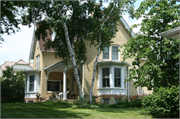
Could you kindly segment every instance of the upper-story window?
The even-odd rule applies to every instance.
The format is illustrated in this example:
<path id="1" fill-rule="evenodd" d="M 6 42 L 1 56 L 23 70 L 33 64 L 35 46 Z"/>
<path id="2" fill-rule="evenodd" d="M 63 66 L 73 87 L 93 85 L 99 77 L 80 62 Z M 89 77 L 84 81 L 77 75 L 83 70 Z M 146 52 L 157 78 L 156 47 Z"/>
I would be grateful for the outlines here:
<path id="1" fill-rule="evenodd" d="M 36 69 L 39 69 L 40 67 L 40 55 L 36 56 Z"/>
<path id="2" fill-rule="evenodd" d="M 103 77 L 102 75 L 103 81 L 102 79 L 103 83 L 103 87 L 110 87 L 110 85 L 109 80 L 110 82 L 109 77 L 110 79 L 109 75 L 110 73 L 109 68 L 104 68 L 102 69 L 102 73 Z"/>
<path id="3" fill-rule="evenodd" d="M 103 59 L 109 59 L 109 47 L 106 47 L 103 52 Z"/>
<path id="4" fill-rule="evenodd" d="M 37 49 L 39 46 L 39 41 L 37 41 Z"/>
<path id="5" fill-rule="evenodd" d="M 120 47 L 116 46 L 112 46 L 112 60 L 119 60 L 119 55 L 118 48 Z"/>

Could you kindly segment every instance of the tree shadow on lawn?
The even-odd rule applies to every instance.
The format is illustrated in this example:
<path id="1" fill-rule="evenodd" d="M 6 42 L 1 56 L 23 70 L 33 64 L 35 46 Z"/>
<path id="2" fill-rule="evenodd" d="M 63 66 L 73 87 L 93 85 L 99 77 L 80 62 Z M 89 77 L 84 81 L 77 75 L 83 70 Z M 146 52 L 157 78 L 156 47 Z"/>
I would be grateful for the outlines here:
<path id="1" fill-rule="evenodd" d="M 8 106 L 8 104 L 2 106 L 1 115 L 2 118 L 82 118 L 82 116 L 88 116 L 90 115 L 86 113 L 72 112 L 70 107 L 70 109 L 67 108 L 72 104 L 58 103 L 29 103 L 15 104 L 15 103 Z"/>
<path id="2" fill-rule="evenodd" d="M 150 115 L 148 111 L 144 111 L 146 110 L 143 108 L 137 108 L 133 107 L 135 108 L 104 108 L 96 109 L 97 111 L 102 112 L 106 112 L 117 113 L 121 113 L 134 112 L 139 112 L 140 115 Z"/>

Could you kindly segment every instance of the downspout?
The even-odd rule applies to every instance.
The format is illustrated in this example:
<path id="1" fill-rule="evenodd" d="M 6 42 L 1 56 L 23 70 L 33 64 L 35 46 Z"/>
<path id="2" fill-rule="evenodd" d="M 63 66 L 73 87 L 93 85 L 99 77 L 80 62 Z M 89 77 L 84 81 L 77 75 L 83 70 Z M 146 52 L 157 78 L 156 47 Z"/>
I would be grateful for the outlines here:
<path id="1" fill-rule="evenodd" d="M 128 99 L 130 102 L 129 97 L 129 81 L 127 82 L 128 84 L 128 89 L 127 87 L 128 91 Z M 127 76 L 129 79 L 129 68 L 127 66 Z"/>
<path id="2" fill-rule="evenodd" d="M 84 97 L 84 62 L 82 65 L 82 91 Z"/>
<path id="3" fill-rule="evenodd" d="M 139 92 L 139 87 L 137 87 L 138 92 L 138 96 L 139 94 L 140 90 Z M 137 64 L 136 70 L 137 69 L 139 68 Z M 138 74 L 137 75 L 138 77 Z"/>

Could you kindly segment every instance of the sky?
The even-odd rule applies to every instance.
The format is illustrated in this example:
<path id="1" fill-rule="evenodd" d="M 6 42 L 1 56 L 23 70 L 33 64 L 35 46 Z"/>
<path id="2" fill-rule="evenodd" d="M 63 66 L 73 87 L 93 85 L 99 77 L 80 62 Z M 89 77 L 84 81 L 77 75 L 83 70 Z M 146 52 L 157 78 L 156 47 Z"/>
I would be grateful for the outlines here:
<path id="1" fill-rule="evenodd" d="M 32 27 L 25 26 L 19 25 L 21 29 L 20 31 L 15 34 L 7 35 L 3 35 L 4 41 L 2 45 L 0 44 L 3 47 L 0 47 L 0 65 L 4 64 L 6 60 L 7 61 L 19 61 L 21 59 L 27 62 L 29 61 L 28 57 L 29 57 L 30 48 L 33 35 L 34 26 L 32 24 Z M 124 18 L 129 25 L 130 26 L 132 26 L 134 24 L 141 23 L 142 19 L 137 20 L 133 19 L 129 19 L 129 16 L 127 14 L 122 16 L 124 17 Z M 137 9 L 140 4 L 142 0 L 137 0 L 137 2 L 135 4 L 135 9 Z M 139 28 L 135 28 L 137 29 L 133 29 L 133 30 L 135 33 L 139 31 Z"/>

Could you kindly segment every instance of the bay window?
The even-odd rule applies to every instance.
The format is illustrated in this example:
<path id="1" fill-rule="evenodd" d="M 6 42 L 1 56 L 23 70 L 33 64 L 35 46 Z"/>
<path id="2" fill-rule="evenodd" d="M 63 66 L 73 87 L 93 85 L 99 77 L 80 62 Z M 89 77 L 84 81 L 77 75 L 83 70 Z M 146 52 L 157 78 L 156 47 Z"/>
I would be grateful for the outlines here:
<path id="1" fill-rule="evenodd" d="M 109 68 L 103 68 L 102 71 L 103 85 L 103 87 L 110 87 L 109 82 L 109 77 L 110 71 L 109 73 Z"/>
<path id="2" fill-rule="evenodd" d="M 29 91 L 34 91 L 34 82 L 35 76 L 34 75 L 30 75 L 29 86 Z"/>
<path id="3" fill-rule="evenodd" d="M 114 81 L 115 87 L 121 87 L 121 68 L 114 68 Z"/>

